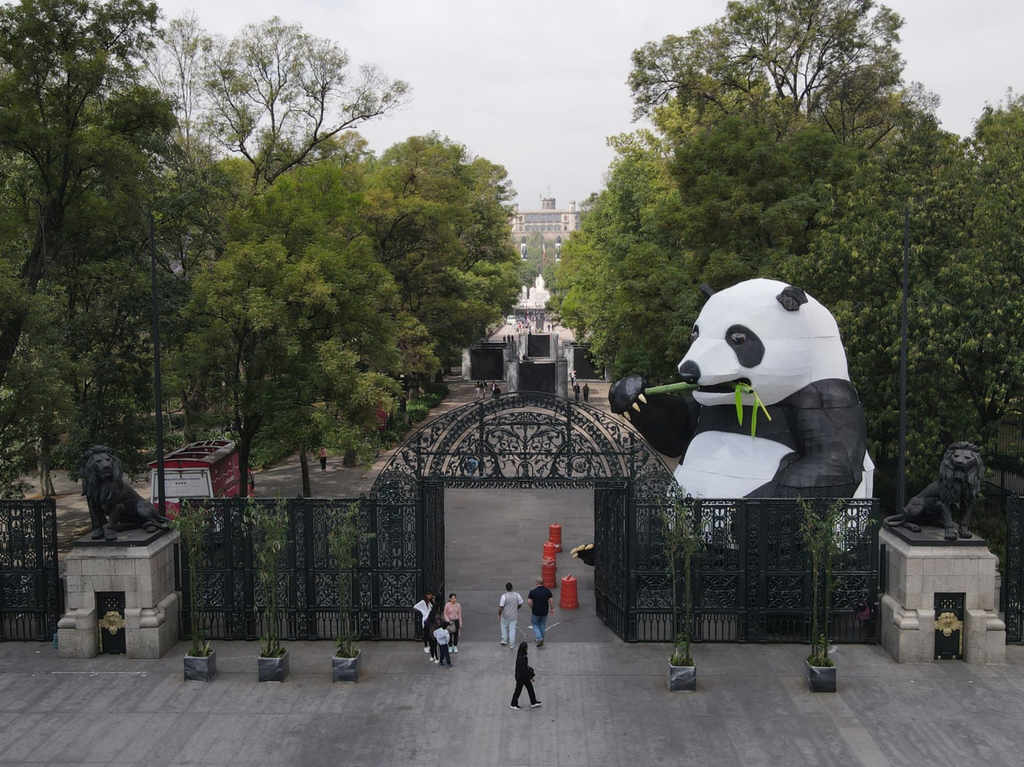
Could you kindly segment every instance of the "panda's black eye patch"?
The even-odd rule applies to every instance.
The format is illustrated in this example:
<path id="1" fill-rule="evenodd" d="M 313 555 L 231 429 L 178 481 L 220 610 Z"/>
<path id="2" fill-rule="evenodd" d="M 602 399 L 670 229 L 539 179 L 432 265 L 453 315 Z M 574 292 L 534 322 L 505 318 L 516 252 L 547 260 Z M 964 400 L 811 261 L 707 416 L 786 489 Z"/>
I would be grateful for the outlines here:
<path id="1" fill-rule="evenodd" d="M 725 337 L 726 341 L 733 349 L 741 366 L 746 367 L 754 367 L 762 361 L 765 349 L 763 343 L 756 333 L 743 325 L 733 325 L 726 330 Z"/>

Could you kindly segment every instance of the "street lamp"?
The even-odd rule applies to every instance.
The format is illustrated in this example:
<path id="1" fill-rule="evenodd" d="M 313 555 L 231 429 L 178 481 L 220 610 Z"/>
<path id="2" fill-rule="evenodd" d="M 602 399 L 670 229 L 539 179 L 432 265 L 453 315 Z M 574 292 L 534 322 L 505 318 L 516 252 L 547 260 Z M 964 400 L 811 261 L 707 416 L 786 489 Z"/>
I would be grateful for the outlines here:
<path id="1" fill-rule="evenodd" d="M 159 319 L 160 299 L 158 290 L 154 228 L 154 221 L 151 209 L 149 215 L 149 238 L 151 261 L 152 330 L 154 353 L 154 393 L 155 401 L 157 483 L 158 513 L 165 517 L 166 505 L 165 493 L 162 406 L 162 393 L 159 332 Z"/>

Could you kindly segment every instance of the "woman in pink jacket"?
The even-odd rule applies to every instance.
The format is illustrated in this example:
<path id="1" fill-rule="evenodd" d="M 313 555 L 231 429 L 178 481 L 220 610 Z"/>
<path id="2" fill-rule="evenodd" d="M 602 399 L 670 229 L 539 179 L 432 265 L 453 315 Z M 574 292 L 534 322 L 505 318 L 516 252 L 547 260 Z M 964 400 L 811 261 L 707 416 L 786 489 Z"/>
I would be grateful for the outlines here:
<path id="1" fill-rule="evenodd" d="M 449 630 L 451 634 L 451 639 L 450 644 L 452 653 L 457 653 L 458 649 L 457 645 L 462 623 L 462 610 L 461 605 L 456 599 L 456 593 L 451 593 L 448 600 L 445 604 L 443 612 L 445 620 L 449 623 Z"/>

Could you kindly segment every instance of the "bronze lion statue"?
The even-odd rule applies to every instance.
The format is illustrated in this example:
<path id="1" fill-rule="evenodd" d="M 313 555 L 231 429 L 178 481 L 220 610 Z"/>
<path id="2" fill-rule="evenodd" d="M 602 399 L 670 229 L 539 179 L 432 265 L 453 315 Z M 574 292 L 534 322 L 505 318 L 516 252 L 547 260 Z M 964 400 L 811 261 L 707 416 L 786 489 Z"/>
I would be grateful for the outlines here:
<path id="1" fill-rule="evenodd" d="M 938 480 L 933 482 L 908 502 L 902 512 L 885 518 L 885 525 L 896 527 L 901 526 L 917 532 L 922 524 L 943 527 L 945 540 L 971 537 L 969 526 L 974 504 L 979 495 L 985 470 L 979 447 L 969 442 L 955 442 L 947 448 L 940 463 Z M 959 522 L 954 525 L 954 511 L 959 513 Z"/>
<path id="2" fill-rule="evenodd" d="M 91 538 L 96 539 L 116 540 L 117 531 L 139 528 L 153 531 L 170 527 L 167 518 L 159 515 L 154 506 L 124 480 L 120 462 L 110 449 L 96 444 L 85 451 L 80 472 L 82 480 L 82 495 L 86 496 L 92 527 Z"/>

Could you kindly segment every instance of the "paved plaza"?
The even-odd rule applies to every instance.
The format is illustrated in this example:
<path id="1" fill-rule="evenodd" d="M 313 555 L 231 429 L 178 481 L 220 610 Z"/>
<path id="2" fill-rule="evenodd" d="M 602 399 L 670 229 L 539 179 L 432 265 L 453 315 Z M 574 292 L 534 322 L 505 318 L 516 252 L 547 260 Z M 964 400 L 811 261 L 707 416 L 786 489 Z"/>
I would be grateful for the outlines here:
<path id="1" fill-rule="evenodd" d="M 838 694 L 809 694 L 800 669 L 807 647 L 795 645 L 699 645 L 697 693 L 669 693 L 665 688 L 665 645 L 627 645 L 613 638 L 598 642 L 563 642 L 554 638 L 540 650 L 530 647 L 542 709 L 511 711 L 513 654 L 492 641 L 465 642 L 450 671 L 428 662 L 417 643 L 367 643 L 360 683 L 330 683 L 330 643 L 290 643 L 293 672 L 285 683 L 256 683 L 256 643 L 217 642 L 220 676 L 212 683 L 182 682 L 183 643 L 158 662 L 106 655 L 90 660 L 60 660 L 48 645 L 0 644 L 0 764 L 222 765 L 427 766 L 471 765 L 587 767 L 665 765 L 799 765 L 1014 766 L 1024 762 L 1024 647 L 1009 647 L 1007 666 L 975 668 L 959 662 L 897 666 L 876 646 L 840 647 Z"/>

